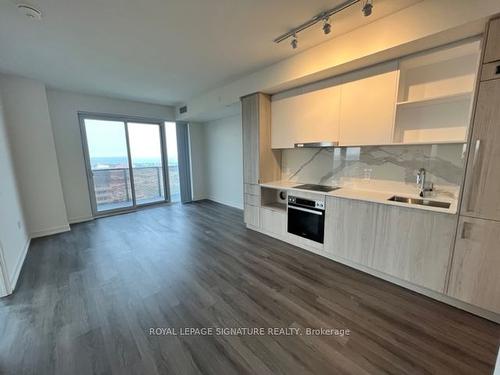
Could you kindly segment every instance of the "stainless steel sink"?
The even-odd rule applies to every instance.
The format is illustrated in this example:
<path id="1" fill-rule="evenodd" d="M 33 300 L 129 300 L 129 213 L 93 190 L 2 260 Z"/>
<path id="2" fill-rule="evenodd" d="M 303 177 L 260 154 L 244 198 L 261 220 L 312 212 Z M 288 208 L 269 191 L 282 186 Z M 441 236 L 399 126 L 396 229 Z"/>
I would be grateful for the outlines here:
<path id="1" fill-rule="evenodd" d="M 450 203 L 431 200 L 426 199 L 412 198 L 398 196 L 394 196 L 390 198 L 387 200 L 391 201 L 409 204 L 412 205 L 420 205 L 440 208 L 449 209 L 451 205 Z"/>

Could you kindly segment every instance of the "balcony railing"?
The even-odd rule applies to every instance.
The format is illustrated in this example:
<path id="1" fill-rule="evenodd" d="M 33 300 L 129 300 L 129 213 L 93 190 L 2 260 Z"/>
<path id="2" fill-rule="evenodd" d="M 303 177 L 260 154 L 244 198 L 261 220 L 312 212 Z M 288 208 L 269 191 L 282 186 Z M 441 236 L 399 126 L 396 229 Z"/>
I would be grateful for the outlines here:
<path id="1" fill-rule="evenodd" d="M 132 189 L 129 170 L 128 168 L 111 168 L 107 169 L 92 169 L 97 206 L 99 211 L 115 208 L 124 207 L 132 205 Z M 164 200 L 165 196 L 163 180 L 163 171 L 161 167 L 133 167 L 135 195 L 138 204 L 150 203 Z"/>

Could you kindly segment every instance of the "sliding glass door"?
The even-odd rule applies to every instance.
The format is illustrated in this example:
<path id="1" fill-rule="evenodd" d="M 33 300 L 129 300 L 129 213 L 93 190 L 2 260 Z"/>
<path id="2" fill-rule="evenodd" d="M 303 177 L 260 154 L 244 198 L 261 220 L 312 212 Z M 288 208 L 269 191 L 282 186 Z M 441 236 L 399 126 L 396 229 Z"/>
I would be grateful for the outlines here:
<path id="1" fill-rule="evenodd" d="M 95 216 L 109 213 L 129 210 L 138 206 L 155 203 L 169 201 L 168 186 L 168 172 L 165 168 L 165 154 L 164 130 L 161 123 L 146 122 L 110 117 L 99 117 L 80 115 L 80 120 L 86 160 L 92 207 Z"/>
<path id="2" fill-rule="evenodd" d="M 129 137 L 131 161 L 133 172 L 133 180 L 135 191 L 136 204 L 140 205 L 157 202 L 165 200 L 164 161 L 161 138 L 161 128 L 159 124 L 131 123 L 128 123 L 128 133 Z"/>

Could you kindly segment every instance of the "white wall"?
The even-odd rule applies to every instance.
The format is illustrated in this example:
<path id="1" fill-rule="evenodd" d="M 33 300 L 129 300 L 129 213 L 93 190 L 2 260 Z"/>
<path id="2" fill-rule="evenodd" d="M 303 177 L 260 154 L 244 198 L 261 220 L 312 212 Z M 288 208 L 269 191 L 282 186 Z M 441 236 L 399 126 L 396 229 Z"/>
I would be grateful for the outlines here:
<path id="1" fill-rule="evenodd" d="M 241 115 L 234 116 L 213 121 L 204 124 L 205 138 L 205 191 L 207 198 L 224 204 L 243 209 L 243 170 L 242 147 L 242 122 Z"/>
<path id="2" fill-rule="evenodd" d="M 190 122 L 189 131 L 191 158 L 191 179 L 193 200 L 210 199 L 217 202 L 239 208 L 243 208 L 243 183 L 242 134 L 241 114 L 205 123 L 198 123 Z"/>
<path id="3" fill-rule="evenodd" d="M 22 207 L 15 176 L 10 147 L 7 137 L 7 131 L 2 103 L 0 97 L 0 209 L 0 296 L 8 294 L 15 286 L 29 243 L 29 235 L 26 226 Z"/>
<path id="4" fill-rule="evenodd" d="M 0 86 L 4 108 L 5 121 L 13 159 L 16 176 L 27 224 L 28 231 L 32 237 L 36 237 L 64 231 L 69 229 L 61 185 L 52 129 L 47 102 L 45 86 L 36 81 L 15 76 L 0 75 Z"/>
<path id="5" fill-rule="evenodd" d="M 87 95 L 48 89 L 47 95 L 55 142 L 62 184 L 69 222 L 73 223 L 90 219 L 92 214 L 84 160 L 78 116 L 79 111 L 105 114 L 133 116 L 172 121 L 175 117 L 175 109 L 167 106 L 156 105 L 91 95 Z"/>
<path id="6" fill-rule="evenodd" d="M 205 143 L 205 137 L 204 124 L 191 122 L 189 125 L 189 137 L 191 180 L 192 199 L 197 200 L 206 199 L 206 183 L 205 160 L 206 156 Z"/>

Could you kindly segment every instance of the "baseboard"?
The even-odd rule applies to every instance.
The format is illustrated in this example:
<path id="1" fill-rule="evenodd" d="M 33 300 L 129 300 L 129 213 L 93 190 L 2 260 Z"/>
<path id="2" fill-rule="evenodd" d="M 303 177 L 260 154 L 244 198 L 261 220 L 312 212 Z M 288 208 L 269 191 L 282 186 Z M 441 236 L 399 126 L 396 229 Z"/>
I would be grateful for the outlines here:
<path id="1" fill-rule="evenodd" d="M 212 197 L 208 197 L 205 199 L 221 204 L 238 209 L 243 210 L 243 206 L 241 205 L 239 205 L 233 202 L 221 201 L 223 200 L 216 199 Z"/>
<path id="2" fill-rule="evenodd" d="M 31 234 L 31 238 L 37 238 L 46 236 L 65 232 L 70 231 L 70 227 L 69 224 L 68 224 L 57 227 L 51 228 L 41 231 L 32 232 Z"/>
<path id="3" fill-rule="evenodd" d="M 91 217 L 86 216 L 82 216 L 80 217 L 72 218 L 68 219 L 69 224 L 75 224 L 90 221 L 94 220 L 94 217 L 90 216 Z"/>
<path id="4" fill-rule="evenodd" d="M 18 260 L 18 262 L 15 269 L 13 273 L 10 277 L 9 284 L 7 292 L 10 294 L 15 290 L 23 265 L 25 261 L 28 250 L 31 242 L 31 238 L 28 238 L 28 239 L 24 248 Z"/>

